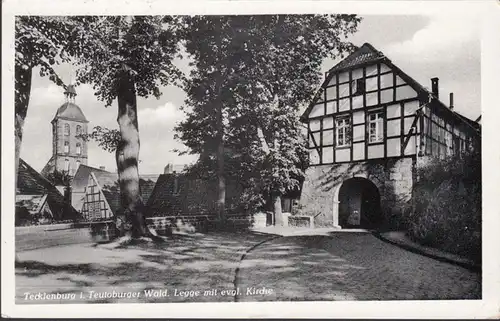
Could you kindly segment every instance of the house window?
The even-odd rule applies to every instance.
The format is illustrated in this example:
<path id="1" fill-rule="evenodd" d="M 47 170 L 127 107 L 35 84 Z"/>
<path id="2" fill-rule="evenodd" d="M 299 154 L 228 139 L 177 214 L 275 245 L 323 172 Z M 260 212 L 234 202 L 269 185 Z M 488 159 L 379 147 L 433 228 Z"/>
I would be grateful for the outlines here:
<path id="1" fill-rule="evenodd" d="M 69 143 L 70 142 L 66 141 L 64 143 L 64 153 L 69 153 Z"/>
<path id="2" fill-rule="evenodd" d="M 80 125 L 77 125 L 76 128 L 76 135 L 80 135 L 81 133 L 81 129 L 82 129 Z"/>
<path id="3" fill-rule="evenodd" d="M 76 163 L 76 168 L 77 170 L 80 165 L 80 160 L 77 160 Z"/>
<path id="4" fill-rule="evenodd" d="M 351 82 L 351 89 L 352 95 L 359 95 L 365 93 L 366 90 L 365 79 L 361 78 L 360 79 L 356 79 Z"/>
<path id="5" fill-rule="evenodd" d="M 82 144 L 78 143 L 76 145 L 76 154 L 80 155 L 81 153 L 81 145 Z"/>
<path id="6" fill-rule="evenodd" d="M 375 112 L 377 113 L 372 113 L 368 115 L 369 119 L 368 124 L 369 122 L 369 143 L 373 143 L 380 142 L 383 140 L 384 135 L 384 131 L 383 112 Z"/>
<path id="7" fill-rule="evenodd" d="M 65 159 L 64 168 L 65 171 L 68 172 L 69 172 L 70 167 L 70 163 L 68 159 Z"/>
<path id="8" fill-rule="evenodd" d="M 69 124 L 65 124 L 64 127 L 64 134 L 65 136 L 69 136 L 70 134 L 70 126 Z"/>
<path id="9" fill-rule="evenodd" d="M 336 143 L 337 147 L 342 147 L 350 145 L 351 141 L 351 137 L 350 118 L 348 117 L 341 117 L 343 118 L 338 118 L 336 121 Z"/>

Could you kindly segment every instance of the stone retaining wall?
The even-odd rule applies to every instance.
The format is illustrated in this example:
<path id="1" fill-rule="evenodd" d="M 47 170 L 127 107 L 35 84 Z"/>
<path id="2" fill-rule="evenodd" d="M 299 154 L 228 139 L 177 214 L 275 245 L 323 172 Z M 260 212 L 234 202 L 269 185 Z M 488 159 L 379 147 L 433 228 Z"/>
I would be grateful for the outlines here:
<path id="1" fill-rule="evenodd" d="M 330 165 L 313 166 L 307 169 L 300 202 L 301 206 L 301 215 L 315 216 L 314 226 L 338 226 L 339 200 L 338 195 L 343 182 L 354 177 L 360 177 L 368 179 L 377 187 L 380 195 L 383 219 L 385 223 L 392 226 L 401 224 L 404 220 L 403 211 L 406 202 L 411 199 L 414 173 L 414 157 L 380 160 L 371 160 L 358 162 Z"/>

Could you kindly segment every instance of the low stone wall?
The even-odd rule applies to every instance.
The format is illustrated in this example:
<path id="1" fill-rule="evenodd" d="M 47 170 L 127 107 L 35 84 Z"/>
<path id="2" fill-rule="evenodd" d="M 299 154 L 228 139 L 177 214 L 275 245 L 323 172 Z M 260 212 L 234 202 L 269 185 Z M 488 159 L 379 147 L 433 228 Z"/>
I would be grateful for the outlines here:
<path id="1" fill-rule="evenodd" d="M 199 215 L 188 215 L 184 216 L 174 216 L 152 217 L 146 218 L 147 226 L 153 229 L 160 235 L 168 235 L 173 230 L 181 230 L 189 232 L 205 232 L 220 227 L 219 223 L 215 216 Z M 232 215 L 227 217 L 227 221 L 224 225 L 224 228 L 233 229 L 245 229 L 250 227 L 254 224 L 251 215 Z"/>
<path id="2" fill-rule="evenodd" d="M 293 227 L 306 227 L 313 228 L 314 226 L 314 218 L 310 216 L 289 216 L 288 219 L 288 226 Z"/>

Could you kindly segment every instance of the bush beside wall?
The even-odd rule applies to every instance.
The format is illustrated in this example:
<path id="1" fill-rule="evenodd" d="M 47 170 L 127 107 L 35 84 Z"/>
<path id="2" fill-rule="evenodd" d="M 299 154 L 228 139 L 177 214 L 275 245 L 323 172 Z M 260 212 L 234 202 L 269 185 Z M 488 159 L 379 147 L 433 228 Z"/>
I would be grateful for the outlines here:
<path id="1" fill-rule="evenodd" d="M 470 258 L 479 264 L 481 260 L 481 165 L 480 152 L 476 152 L 458 157 L 452 157 L 442 160 L 431 159 L 417 169 L 417 181 L 413 188 L 412 207 L 408 217 L 408 236 L 421 244 L 434 247 Z"/>

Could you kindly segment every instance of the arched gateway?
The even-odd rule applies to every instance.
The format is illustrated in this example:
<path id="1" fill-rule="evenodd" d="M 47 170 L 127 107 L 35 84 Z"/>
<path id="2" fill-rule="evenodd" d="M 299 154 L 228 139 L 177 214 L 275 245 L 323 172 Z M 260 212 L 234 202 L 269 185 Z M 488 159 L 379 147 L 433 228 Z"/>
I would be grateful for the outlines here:
<path id="1" fill-rule="evenodd" d="M 354 227 L 373 228 L 380 224 L 381 218 L 380 193 L 376 185 L 368 179 L 360 177 L 353 177 L 343 182 L 337 192 L 336 198 L 337 202 L 335 202 L 338 207 L 338 225 L 344 228 L 349 227 Z"/>

